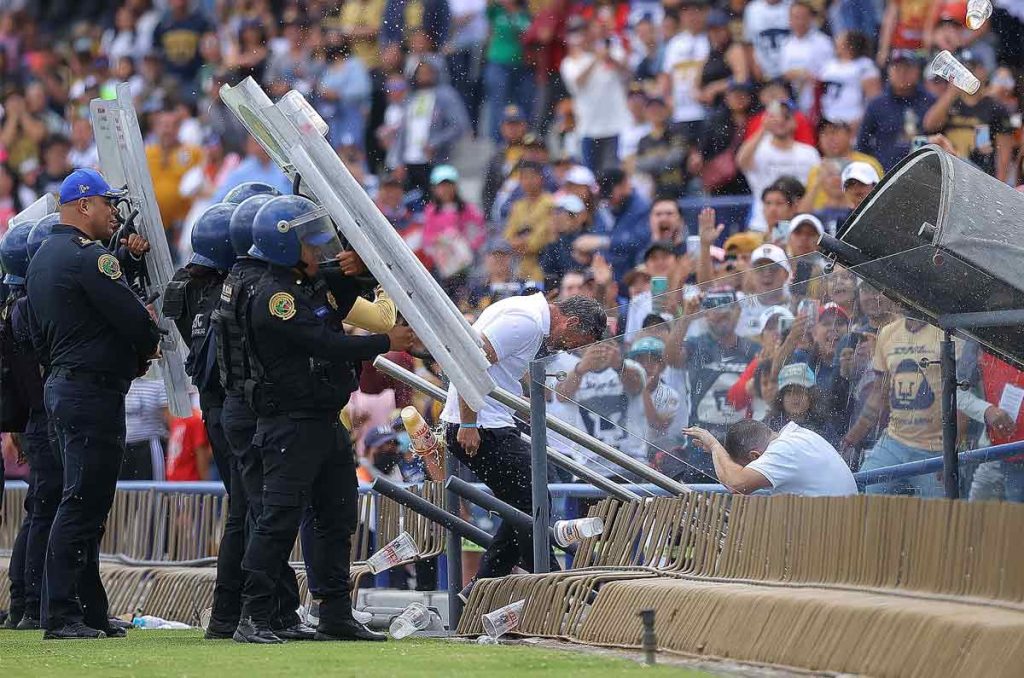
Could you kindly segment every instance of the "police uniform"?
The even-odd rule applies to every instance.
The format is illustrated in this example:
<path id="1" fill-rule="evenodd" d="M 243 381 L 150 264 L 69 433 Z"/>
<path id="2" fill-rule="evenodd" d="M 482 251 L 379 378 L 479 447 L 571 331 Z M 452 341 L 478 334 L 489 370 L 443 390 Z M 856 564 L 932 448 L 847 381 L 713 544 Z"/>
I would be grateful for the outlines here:
<path id="1" fill-rule="evenodd" d="M 31 317 L 28 301 L 22 290 L 16 288 L 16 293 L 4 307 L 2 313 L 5 326 L 8 322 L 13 342 L 12 373 L 18 392 L 15 396 L 27 406 L 27 416 L 21 440 L 22 450 L 29 464 L 28 490 L 24 502 L 24 519 L 13 548 L 10 564 L 11 596 L 11 615 L 7 623 L 22 630 L 39 629 L 41 613 L 42 582 L 48 537 L 63 490 L 63 469 L 43 403 L 43 383 L 40 367 L 32 342 Z M 10 395 L 5 388 L 5 398 Z"/>
<path id="2" fill-rule="evenodd" d="M 119 261 L 105 248 L 72 226 L 59 224 L 33 257 L 28 268 L 28 297 L 49 354 L 50 371 L 44 389 L 44 402 L 60 447 L 65 470 L 63 495 L 51 530 L 45 576 L 48 599 L 48 630 L 59 635 L 63 627 L 87 626 L 102 631 L 107 630 L 107 598 L 99 576 L 98 549 L 105 519 L 112 503 L 125 446 L 125 420 L 124 397 L 133 378 L 141 372 L 158 347 L 159 332 L 144 306 L 124 281 Z M 109 195 L 110 189 L 100 176 L 101 185 L 84 184 L 92 195 Z"/>
<path id="3" fill-rule="evenodd" d="M 240 257 L 224 280 L 213 321 L 217 328 L 217 361 L 221 382 L 225 393 L 221 417 L 224 434 L 233 456 L 231 474 L 232 499 L 247 509 L 247 542 L 262 510 L 263 467 L 262 458 L 252 445 L 257 419 L 245 396 L 246 382 L 253 383 L 248 357 L 249 347 L 243 328 L 247 321 L 249 304 L 258 283 L 266 269 L 266 264 L 251 257 Z M 286 557 L 280 566 L 273 608 L 277 611 L 271 618 L 271 628 L 282 629 L 294 626 L 299 620 L 295 612 L 300 603 L 297 579 Z M 241 586 L 239 590 L 215 589 L 212 614 L 207 636 L 212 638 L 233 636 L 241 613 Z"/>
<path id="4" fill-rule="evenodd" d="M 340 324 L 357 297 L 355 287 L 339 299 L 322 280 L 311 280 L 292 269 L 271 264 L 254 289 L 244 330 L 250 345 L 251 379 L 245 391 L 258 418 L 253 444 L 263 457 L 263 508 L 243 561 L 246 577 L 243 599 L 243 623 L 265 628 L 273 612 L 274 592 L 281 565 L 294 544 L 305 505 L 311 504 L 316 526 L 312 562 L 322 600 L 317 639 L 376 637 L 352 621 L 349 579 L 350 540 L 356 524 L 357 484 L 350 440 L 337 415 L 357 386 L 357 364 L 388 351 L 391 343 L 386 335 L 346 336 Z"/>

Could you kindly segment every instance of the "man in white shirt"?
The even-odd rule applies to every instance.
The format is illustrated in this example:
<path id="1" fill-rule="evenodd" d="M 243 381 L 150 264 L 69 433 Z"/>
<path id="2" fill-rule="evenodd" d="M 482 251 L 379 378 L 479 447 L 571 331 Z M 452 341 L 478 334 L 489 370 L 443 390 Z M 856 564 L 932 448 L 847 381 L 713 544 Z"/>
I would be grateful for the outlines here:
<path id="1" fill-rule="evenodd" d="M 618 137 L 631 121 L 627 101 L 627 84 L 629 77 L 628 57 L 621 44 L 601 35 L 600 25 L 596 22 L 589 25 L 581 23 L 571 24 L 567 30 L 566 40 L 569 51 L 560 66 L 560 73 L 568 91 L 572 96 L 577 129 L 582 139 L 583 163 L 595 172 L 618 165 Z"/>
<path id="2" fill-rule="evenodd" d="M 797 0 L 790 6 L 790 34 L 783 44 L 780 57 L 781 61 L 780 67 L 786 80 L 792 83 L 797 92 L 797 105 L 803 113 L 810 113 L 815 103 L 816 86 L 820 76 L 822 67 L 834 57 L 835 51 L 832 41 L 815 26 L 816 11 L 806 0 Z"/>
<path id="3" fill-rule="evenodd" d="M 506 298 L 487 307 L 472 327 L 482 336 L 484 352 L 491 366 L 488 371 L 497 386 L 516 394 L 522 394 L 521 381 L 543 345 L 554 351 L 574 349 L 598 341 L 607 329 L 607 317 L 601 305 L 594 299 L 578 296 L 549 303 L 543 294 Z M 503 501 L 528 513 L 532 513 L 531 474 L 531 458 L 529 446 L 520 439 L 511 410 L 488 398 L 480 412 L 474 412 L 451 385 L 441 419 L 446 423 L 446 447 Z M 532 539 L 529 532 L 518 532 L 507 521 L 502 523 L 481 561 L 478 577 L 499 577 L 509 574 L 518 565 L 533 571 Z M 472 583 L 458 595 L 467 599 Z M 558 569 L 552 552 L 552 569 Z"/>
<path id="4" fill-rule="evenodd" d="M 750 45 L 754 74 L 760 81 L 770 81 L 782 75 L 781 60 L 782 47 L 790 32 L 789 17 L 790 0 L 754 0 L 745 7 L 743 21 L 745 42 Z"/>
<path id="5" fill-rule="evenodd" d="M 852 472 L 834 447 L 818 434 L 791 422 L 778 432 L 772 431 L 765 423 L 751 419 L 744 419 L 729 426 L 724 446 L 708 431 L 698 428 L 688 428 L 683 431 L 703 448 L 710 451 L 719 481 L 734 493 L 749 494 L 761 489 L 768 489 L 774 494 L 794 494 L 808 496 L 843 496 L 857 494 L 858 490 Z"/>
<path id="6" fill-rule="evenodd" d="M 682 31 L 670 39 L 665 46 L 662 68 L 663 72 L 659 79 L 665 95 L 670 95 L 673 104 L 672 121 L 683 126 L 687 140 L 695 137 L 694 125 L 705 118 L 704 108 L 698 99 L 702 69 L 710 53 L 710 45 L 706 32 L 707 7 L 699 0 L 685 0 L 682 4 L 681 19 Z"/>
<path id="7" fill-rule="evenodd" d="M 796 126 L 793 101 L 773 101 L 768 107 L 763 124 L 757 132 L 741 144 L 737 152 L 736 163 L 743 172 L 754 197 L 749 226 L 750 230 L 763 231 L 767 228 L 761 198 L 764 190 L 782 176 L 791 175 L 806 185 L 809 173 L 821 160 L 819 152 L 813 146 L 795 141 L 794 136 Z"/>

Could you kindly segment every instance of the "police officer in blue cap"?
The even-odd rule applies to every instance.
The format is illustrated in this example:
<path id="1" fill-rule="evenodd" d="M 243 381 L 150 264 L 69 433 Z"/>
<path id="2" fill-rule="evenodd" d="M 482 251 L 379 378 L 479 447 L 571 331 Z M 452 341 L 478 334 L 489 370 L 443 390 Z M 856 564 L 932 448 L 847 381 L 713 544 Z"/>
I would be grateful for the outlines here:
<path id="1" fill-rule="evenodd" d="M 3 431 L 21 434 L 14 436 L 30 468 L 24 518 L 13 547 L 9 569 L 11 604 L 6 627 L 22 630 L 39 629 L 43 569 L 49 532 L 62 493 L 63 472 L 57 452 L 50 447 L 47 418 L 43 402 L 43 384 L 39 362 L 32 344 L 30 321 L 31 314 L 23 288 L 29 263 L 27 241 L 34 222 L 27 222 L 11 228 L 0 243 L 0 257 L 7 272 L 5 280 L 10 286 L 11 294 L 0 309 L 0 363 L 3 369 L 0 378 L 0 400 L 3 410 Z"/>
<path id="2" fill-rule="evenodd" d="M 43 344 L 47 347 L 49 371 L 44 388 L 44 403 L 57 437 L 65 469 L 63 495 L 50 534 L 45 570 L 47 618 L 44 639 L 97 638 L 124 633 L 109 626 L 106 594 L 99 576 L 98 555 L 103 526 L 113 500 L 118 475 L 125 450 L 125 421 L 124 398 L 132 379 L 148 370 L 148 361 L 158 356 L 159 329 L 138 296 L 127 286 L 119 260 L 100 243 L 110 240 L 118 226 L 115 203 L 121 196 L 95 170 L 78 169 L 66 178 L 60 187 L 60 220 L 29 262 L 26 290 Z"/>
<path id="3" fill-rule="evenodd" d="M 249 338 L 251 378 L 244 389 L 258 418 L 253 445 L 262 454 L 264 478 L 262 511 L 244 557 L 245 580 L 241 621 L 233 637 L 239 642 L 280 643 L 270 626 L 280 565 L 293 546 L 306 504 L 311 505 L 317 530 L 311 559 L 321 601 L 316 640 L 384 640 L 384 636 L 368 630 L 352 618 L 348 561 L 351 536 L 356 524 L 357 485 L 350 441 L 337 415 L 357 386 L 357 364 L 391 350 L 408 350 L 414 338 L 408 327 L 395 327 L 386 335 L 346 336 L 341 324 L 358 294 L 354 283 L 349 292 L 338 297 L 339 285 L 330 290 L 317 276 L 320 265 L 334 259 L 341 250 L 341 242 L 326 212 L 301 196 L 279 196 L 262 205 L 254 220 L 252 254 L 269 265 L 252 293 L 243 333 Z"/>

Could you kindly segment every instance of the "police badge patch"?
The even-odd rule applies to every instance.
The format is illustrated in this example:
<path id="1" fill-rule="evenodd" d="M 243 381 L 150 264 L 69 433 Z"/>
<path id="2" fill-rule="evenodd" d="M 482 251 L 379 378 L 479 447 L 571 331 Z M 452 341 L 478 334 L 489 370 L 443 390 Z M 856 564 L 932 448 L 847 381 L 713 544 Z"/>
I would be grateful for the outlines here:
<path id="1" fill-rule="evenodd" d="M 272 316 L 285 320 L 291 319 L 296 313 L 295 298 L 289 293 L 283 292 L 279 292 L 272 295 L 269 301 L 269 310 Z"/>
<path id="2" fill-rule="evenodd" d="M 112 255 L 108 253 L 100 256 L 97 261 L 99 271 L 111 279 L 116 280 L 120 278 L 122 274 L 121 268 L 117 259 Z"/>

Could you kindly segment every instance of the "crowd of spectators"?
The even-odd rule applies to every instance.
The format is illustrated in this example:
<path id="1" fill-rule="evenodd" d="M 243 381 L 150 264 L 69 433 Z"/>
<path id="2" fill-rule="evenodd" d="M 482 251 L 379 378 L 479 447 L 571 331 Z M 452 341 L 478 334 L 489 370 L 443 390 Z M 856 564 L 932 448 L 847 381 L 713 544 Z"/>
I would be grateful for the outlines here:
<path id="1" fill-rule="evenodd" d="M 869 286 L 840 270 L 822 278 L 823 263 L 814 252 L 818 235 L 835 230 L 885 173 L 917 145 L 934 141 L 1008 184 L 1023 183 L 1021 97 L 1024 87 L 1024 0 L 995 0 L 992 18 L 978 31 L 965 28 L 966 3 L 957 0 L 160 0 L 2 0 L 0 9 L 0 226 L 78 166 L 98 166 L 88 103 L 127 82 L 141 119 L 156 196 L 171 247 L 184 260 L 194 217 L 240 182 L 258 180 L 289 192 L 289 181 L 218 99 L 219 88 L 251 75 L 275 98 L 294 88 L 306 96 L 328 124 L 328 140 L 393 225 L 470 319 L 498 298 L 540 290 L 552 297 L 590 294 L 610 308 L 616 342 L 567 359 L 578 377 L 552 397 L 552 407 L 627 452 L 686 479 L 702 478 L 711 465 L 677 433 L 688 423 L 719 432 L 739 416 L 763 417 L 776 429 L 790 420 L 809 425 L 835 444 L 852 466 L 933 456 L 939 448 L 937 369 L 911 372 L 892 356 L 937 351 L 938 342 Z M 1000 414 L 1001 389 L 1024 381 L 985 355 L 974 361 L 979 404 L 965 414 L 986 424 L 972 430 L 975 439 L 1006 440 L 1018 413 Z M 371 378 L 353 401 L 355 438 L 372 435 L 379 448 L 398 406 L 415 403 L 431 418 L 431 408 L 368 369 Z M 929 74 L 927 64 L 938 50 L 950 50 L 983 82 L 972 96 Z M 185 427 L 171 425 L 170 438 L 199 449 L 204 444 Z M 439 381 L 436 364 L 408 361 Z M 990 470 L 1017 479 L 1012 461 Z M 386 474 L 406 468 L 387 453 Z M 719 211 L 698 207 L 713 198 Z"/>

